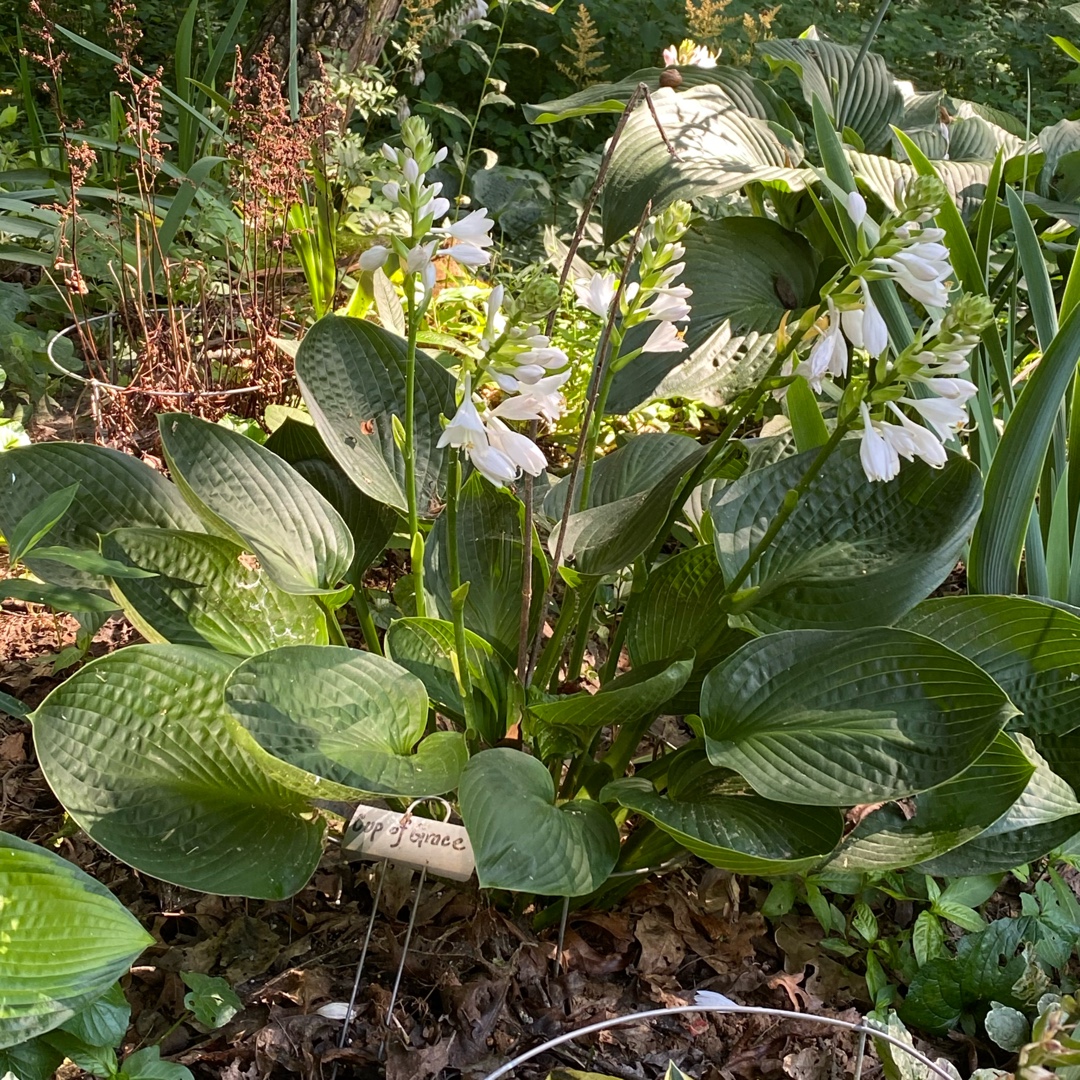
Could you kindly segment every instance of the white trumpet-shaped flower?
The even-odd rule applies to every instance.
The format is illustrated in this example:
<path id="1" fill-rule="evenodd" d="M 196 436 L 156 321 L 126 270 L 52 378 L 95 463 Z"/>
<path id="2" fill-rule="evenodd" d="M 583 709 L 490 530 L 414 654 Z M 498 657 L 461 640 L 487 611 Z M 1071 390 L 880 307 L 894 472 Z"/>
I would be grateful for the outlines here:
<path id="1" fill-rule="evenodd" d="M 648 353 L 683 352 L 688 346 L 671 322 L 660 322 L 652 332 L 642 347 L 642 353 Z"/>
<path id="2" fill-rule="evenodd" d="M 574 289 L 579 305 L 601 318 L 606 318 L 615 295 L 616 289 L 616 277 L 614 273 L 600 274 L 595 272 L 590 280 L 580 279 L 574 282 Z"/>
<path id="3" fill-rule="evenodd" d="M 848 362 L 848 350 L 846 341 L 841 330 L 841 320 L 832 297 L 827 297 L 827 307 L 826 326 L 814 344 L 807 359 L 799 364 L 795 370 L 797 374 L 804 376 L 816 392 L 820 392 L 822 379 L 827 375 L 834 377 L 842 377 L 847 374 Z"/>
<path id="4" fill-rule="evenodd" d="M 854 346 L 865 349 L 873 358 L 880 357 L 888 345 L 888 332 L 886 324 L 871 296 L 865 279 L 859 279 L 863 303 L 863 308 L 846 310 L 842 313 L 841 320 L 844 333 Z"/>
<path id="5" fill-rule="evenodd" d="M 967 422 L 967 410 L 964 404 L 956 400 L 941 397 L 925 398 L 905 398 L 899 399 L 905 404 L 909 405 L 925 420 L 929 423 L 943 442 L 952 437 L 955 432 Z"/>
<path id="6" fill-rule="evenodd" d="M 533 476 L 537 476 L 546 469 L 547 463 L 543 453 L 532 440 L 525 435 L 512 431 L 497 415 L 490 415 L 487 420 L 486 428 L 490 446 L 502 453 L 515 465 L 523 471 Z"/>
<path id="7" fill-rule="evenodd" d="M 863 422 L 860 451 L 860 460 L 865 474 L 870 481 L 890 481 L 900 472 L 900 457 L 895 445 L 881 434 L 880 425 L 872 421 L 866 403 L 864 402 L 859 404 Z"/>
<path id="8" fill-rule="evenodd" d="M 845 203 L 845 209 L 851 221 L 857 228 L 863 224 L 867 214 L 867 205 L 863 196 L 856 190 L 848 193 Z"/>
<path id="9" fill-rule="evenodd" d="M 892 401 L 887 405 L 899 419 L 901 426 L 909 437 L 913 454 L 934 468 L 941 468 L 947 463 L 947 455 L 944 445 L 931 431 L 907 417 Z"/>
<path id="10" fill-rule="evenodd" d="M 366 250 L 360 255 L 359 262 L 361 270 L 366 271 L 373 271 L 382 267 L 387 261 L 390 251 L 386 246 L 380 245 L 373 245 Z"/>
<path id="11" fill-rule="evenodd" d="M 506 398 L 493 410 L 493 414 L 505 420 L 545 420 L 553 422 L 560 418 L 565 408 L 565 401 L 560 389 L 570 377 L 570 372 L 567 371 L 547 376 L 530 385 L 518 384 L 518 392 Z"/>

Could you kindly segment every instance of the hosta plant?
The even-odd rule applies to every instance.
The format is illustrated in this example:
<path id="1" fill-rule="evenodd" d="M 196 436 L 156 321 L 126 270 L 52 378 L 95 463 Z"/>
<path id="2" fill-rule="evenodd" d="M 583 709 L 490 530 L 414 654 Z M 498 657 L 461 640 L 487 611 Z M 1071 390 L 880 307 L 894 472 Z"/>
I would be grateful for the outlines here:
<path id="1" fill-rule="evenodd" d="M 1046 854 L 1080 830 L 1080 806 L 1072 790 L 1080 614 L 1002 595 L 927 598 L 954 569 L 981 512 L 982 477 L 956 441 L 971 393 L 963 363 L 989 318 L 987 304 L 960 292 L 934 221 L 948 195 L 937 181 L 911 181 L 887 213 L 870 213 L 843 161 L 837 132 L 819 106 L 816 139 L 833 163 L 815 210 L 830 253 L 769 220 L 702 222 L 684 201 L 637 214 L 618 272 L 578 280 L 576 301 L 600 317 L 591 391 L 576 461 L 556 478 L 533 435 L 561 413 L 566 357 L 543 326 L 551 288 L 512 297 L 494 285 L 478 345 L 435 357 L 417 346 L 440 254 L 477 267 L 490 259 L 490 219 L 478 209 L 455 221 L 427 171 L 440 159 L 425 128 L 411 119 L 388 159 L 387 189 L 409 226 L 367 253 L 382 324 L 330 315 L 310 329 L 295 359 L 307 412 L 286 420 L 265 444 L 178 412 L 159 417 L 169 480 L 139 461 L 102 447 L 58 442 L 9 450 L 0 479 L 0 527 L 32 574 L 7 585 L 90 613 L 122 610 L 148 641 L 87 664 L 31 714 L 43 774 L 75 821 L 102 846 L 145 873 L 201 890 L 280 899 L 304 886 L 322 851 L 328 804 L 380 798 L 396 805 L 434 795 L 454 800 L 473 842 L 480 885 L 550 896 L 587 896 L 616 870 L 653 865 L 681 848 L 734 872 L 781 876 L 818 868 L 868 873 L 917 864 L 935 874 L 991 873 Z M 598 457 L 599 416 L 626 407 L 635 385 L 715 332 L 736 289 L 761 297 L 759 354 L 719 436 L 703 444 L 681 434 L 643 433 Z M 412 556 L 382 636 L 363 581 L 396 534 Z M 661 713 L 685 718 L 686 741 L 654 760 L 648 730 Z M 596 686 L 582 682 L 583 656 L 599 620 L 609 649 Z M 771 435 L 739 438 L 755 416 L 783 412 Z M 351 604 L 368 647 L 349 646 L 341 626 Z M 855 829 L 845 832 L 845 810 L 866 806 Z M 779 267 L 794 295 L 776 301 Z"/>

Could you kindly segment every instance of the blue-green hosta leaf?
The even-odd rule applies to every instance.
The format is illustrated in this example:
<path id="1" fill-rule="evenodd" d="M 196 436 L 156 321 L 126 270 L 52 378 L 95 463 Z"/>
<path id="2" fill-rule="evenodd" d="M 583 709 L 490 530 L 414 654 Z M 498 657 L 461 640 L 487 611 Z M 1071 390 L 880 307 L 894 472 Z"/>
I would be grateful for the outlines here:
<path id="1" fill-rule="evenodd" d="M 815 38 L 767 40 L 757 44 L 757 51 L 766 61 L 774 73 L 787 68 L 793 71 L 800 82 L 804 98 L 809 105 L 816 96 L 825 104 L 838 132 L 850 127 L 871 152 L 883 150 L 889 143 L 891 125 L 898 123 L 904 110 L 903 97 L 883 58 L 878 53 L 868 52 L 857 67 L 859 48 Z"/>
<path id="2" fill-rule="evenodd" d="M 906 812 L 894 803 L 888 803 L 866 816 L 846 839 L 828 867 L 835 870 L 881 873 L 937 857 L 974 839 L 1001 818 L 1023 794 L 1036 768 L 1008 734 L 1001 733 L 978 760 L 956 778 L 914 797 L 914 813 Z"/>
<path id="3" fill-rule="evenodd" d="M 741 874 L 785 874 L 805 871 L 828 855 L 840 840 L 843 828 L 842 814 L 833 807 L 796 807 L 764 799 L 748 790 L 744 780 L 729 771 L 713 767 L 701 751 L 680 754 L 669 773 L 667 796 L 658 795 L 651 782 L 643 778 L 620 779 L 608 784 L 600 794 L 603 801 L 617 801 L 621 806 L 644 815 L 697 856 L 711 864 Z"/>
<path id="4" fill-rule="evenodd" d="M 511 748 L 492 748 L 474 755 L 463 771 L 459 789 L 460 809 L 474 852 L 481 887 L 560 896 L 586 895 L 603 885 L 619 856 L 619 832 L 606 808 L 591 800 L 577 799 L 557 805 L 555 789 L 550 773 L 538 759 Z"/>
<path id="5" fill-rule="evenodd" d="M 678 553 L 659 566 L 650 576 L 644 589 L 630 597 L 624 617 L 626 643 L 634 667 L 665 661 L 693 652 L 695 656 L 693 671 L 683 688 L 670 702 L 670 710 L 676 714 L 696 712 L 699 706 L 701 686 L 705 675 L 721 660 L 752 638 L 746 631 L 729 626 L 719 613 L 719 601 L 724 589 L 722 577 L 712 546 L 703 546 Z"/>
<path id="6" fill-rule="evenodd" d="M 296 356 L 296 376 L 316 426 L 331 454 L 355 485 L 372 498 L 404 513 L 407 509 L 404 460 L 394 438 L 394 420 L 405 417 L 406 341 L 362 319 L 326 316 L 308 331 Z M 435 445 L 443 432 L 439 415 L 452 416 L 455 410 L 453 380 L 448 371 L 427 355 L 419 352 L 416 363 L 416 475 L 420 514 L 435 517 L 445 498 L 447 454 Z"/>
<path id="7" fill-rule="evenodd" d="M 664 88 L 651 97 L 660 123 L 679 156 L 673 158 L 662 139 L 650 110 L 641 104 L 632 114 L 612 155 L 603 197 L 603 226 L 605 243 L 613 243 L 635 227 L 649 201 L 655 213 L 676 199 L 730 194 L 752 181 L 769 181 L 789 190 L 802 189 L 814 174 L 799 167 L 804 153 L 792 134 L 777 124 L 748 114 L 719 85 L 702 85 L 680 93 Z"/>
<path id="8" fill-rule="evenodd" d="M 327 644 L 328 636 L 325 613 L 313 597 L 282 592 L 242 547 L 218 536 L 158 529 L 131 529 L 112 532 L 102 539 L 103 552 L 109 557 L 154 573 L 154 577 L 112 579 L 112 594 L 134 626 L 150 642 L 202 646 L 245 657 L 287 644 Z"/>
<path id="9" fill-rule="evenodd" d="M 1080 618 L 1074 613 L 1021 597 L 985 596 L 957 596 L 927 600 L 910 612 L 897 625 L 926 636 L 968 657 L 990 675 L 1003 689 L 1022 714 L 1011 726 L 1033 735 L 1065 735 L 1080 727 Z"/>
<path id="10" fill-rule="evenodd" d="M 146 947 L 154 940 L 106 888 L 56 854 L 5 833 L 0 833 L 0 951 L 0 1049 L 13 1047 L 67 1021 L 107 992 Z"/>
<path id="11" fill-rule="evenodd" d="M 701 716 L 708 755 L 712 763 L 737 771 L 765 798 L 808 805 L 848 805 L 903 798 L 947 782 L 979 759 L 1016 710 L 1000 688 L 971 661 L 931 640 L 909 632 L 878 627 L 853 632 L 791 631 L 772 634 L 750 642 L 708 674 L 702 689 Z"/>
<path id="12" fill-rule="evenodd" d="M 147 527 L 203 531 L 203 524 L 175 487 L 160 474 L 132 456 L 92 444 L 52 442 L 17 448 L 4 453 L 4 468 L 0 472 L 0 532 L 7 536 L 32 510 L 53 495 L 77 482 L 79 486 L 73 505 L 46 535 L 50 545 L 98 552 L 98 536 L 118 528 Z M 102 590 L 107 588 L 106 579 L 53 562 L 36 562 L 31 554 L 26 564 L 44 581 L 64 586 Z"/>
<path id="13" fill-rule="evenodd" d="M 370 794 L 410 796 L 438 795 L 454 789 L 467 756 L 463 735 L 455 732 L 435 732 L 422 739 L 427 722 L 428 696 L 421 680 L 395 663 L 380 656 L 343 647 L 296 646 L 277 649 L 246 661 L 233 672 L 225 691 L 226 703 L 250 737 L 252 748 L 269 774 L 277 775 L 283 784 L 314 797 L 351 799 Z"/>
<path id="14" fill-rule="evenodd" d="M 400 618 L 392 622 L 385 639 L 386 656 L 421 679 L 434 707 L 462 725 L 465 721 L 465 709 L 456 678 L 454 628 L 451 622 L 428 618 Z M 475 719 L 482 738 L 491 745 L 505 736 L 514 702 L 519 706 L 524 692 L 506 661 L 480 636 L 466 629 L 466 651 L 470 671 Z"/>
<path id="15" fill-rule="evenodd" d="M 224 702 L 224 688 L 237 660 L 207 649 L 176 645 L 129 646 L 89 664 L 50 694 L 32 716 L 35 745 L 43 773 L 67 812 L 102 847 L 140 871 L 189 889 L 278 900 L 293 894 L 307 882 L 321 854 L 323 825 L 306 817 L 308 802 L 272 779 L 239 740 Z"/>
<path id="16" fill-rule="evenodd" d="M 994 161 L 967 161 L 933 160 L 933 167 L 955 202 L 964 219 L 970 218 L 982 204 Z M 897 183 L 908 184 L 920 173 L 906 161 L 849 150 L 846 154 L 853 173 L 872 192 L 879 197 L 889 210 L 895 212 Z"/>
<path id="17" fill-rule="evenodd" d="M 965 458 L 952 454 L 943 470 L 934 470 L 919 461 L 906 466 L 892 482 L 869 484 L 861 467 L 858 440 L 842 441 L 743 585 L 760 590 L 745 618 L 760 631 L 813 627 L 843 628 L 888 624 L 909 611 L 950 574 L 979 513 L 982 488 L 977 468 Z M 816 452 L 811 451 L 744 474 L 717 494 L 711 507 L 718 558 L 725 577 L 731 581 L 780 509 L 787 492 L 799 483 Z"/>
<path id="18" fill-rule="evenodd" d="M 1024 735 L 1016 738 L 1036 767 L 1023 792 L 1010 808 L 987 829 L 965 844 L 922 864 L 919 869 L 936 876 L 965 876 L 1003 872 L 1043 856 L 1080 831 L 1080 806 L 1071 787 L 1055 773 Z"/>
<path id="19" fill-rule="evenodd" d="M 275 584 L 289 593 L 322 594 L 336 589 L 351 565 L 354 550 L 351 534 L 340 516 L 318 491 L 277 455 L 250 439 L 217 425 L 183 414 L 163 414 L 158 417 L 164 455 L 181 491 L 216 533 L 253 551 Z"/>

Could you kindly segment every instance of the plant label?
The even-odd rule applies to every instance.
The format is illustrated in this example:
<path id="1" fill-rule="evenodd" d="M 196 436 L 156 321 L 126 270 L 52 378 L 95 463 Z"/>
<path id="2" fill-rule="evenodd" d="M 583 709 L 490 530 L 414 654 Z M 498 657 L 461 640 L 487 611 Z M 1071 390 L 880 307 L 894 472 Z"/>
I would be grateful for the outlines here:
<path id="1" fill-rule="evenodd" d="M 403 814 L 360 804 L 356 810 L 343 836 L 342 850 L 353 858 L 370 859 L 387 859 L 397 864 L 418 869 L 427 867 L 429 873 L 452 880 L 464 881 L 471 877 L 475 867 L 474 853 L 464 826 L 415 816 L 410 811 Z"/>

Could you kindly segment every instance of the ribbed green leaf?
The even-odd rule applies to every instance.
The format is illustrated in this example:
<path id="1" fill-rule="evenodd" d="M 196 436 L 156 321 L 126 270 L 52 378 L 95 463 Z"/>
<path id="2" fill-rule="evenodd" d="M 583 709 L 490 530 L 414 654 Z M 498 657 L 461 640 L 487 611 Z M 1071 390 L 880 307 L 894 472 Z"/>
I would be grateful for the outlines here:
<path id="1" fill-rule="evenodd" d="M 619 832 L 606 808 L 590 800 L 578 799 L 556 806 L 554 781 L 540 760 L 510 748 L 492 748 L 473 755 L 462 774 L 459 792 L 461 813 L 474 851 L 480 887 L 559 896 L 586 895 L 603 885 L 619 856 Z"/>
<path id="2" fill-rule="evenodd" d="M 461 733 L 440 731 L 423 738 L 428 716 L 428 697 L 423 682 L 402 667 L 380 656 L 343 647 L 296 646 L 280 648 L 245 661 L 232 673 L 225 690 L 226 704 L 250 736 L 262 767 L 285 785 L 313 797 L 354 799 L 366 794 L 412 796 L 437 795 L 454 789 L 468 754 Z"/>
<path id="3" fill-rule="evenodd" d="M 765 798 L 809 805 L 847 805 L 902 798 L 947 782 L 975 762 L 1016 711 L 1000 688 L 969 660 L 927 638 L 901 630 L 872 628 L 851 632 L 791 631 L 772 634 L 750 642 L 708 674 L 702 690 L 701 714 L 706 745 L 712 763 L 736 770 Z"/>
<path id="4" fill-rule="evenodd" d="M 971 543 L 968 566 L 969 586 L 973 592 L 1010 594 L 1016 590 L 1021 555 L 1045 457 L 1061 402 L 1069 387 L 1080 355 L 1080 314 L 1076 308 L 1068 316 L 1027 381 L 1009 418 L 986 479 L 984 506 Z"/>
<path id="5" fill-rule="evenodd" d="M 307 332 L 296 356 L 296 375 L 314 422 L 333 457 L 355 485 L 372 498 L 402 512 L 407 511 L 404 459 L 394 439 L 393 419 L 405 419 L 406 341 L 364 320 L 327 315 Z M 443 432 L 439 415 L 452 416 L 455 410 L 453 379 L 443 366 L 421 352 L 416 360 L 416 474 L 421 516 L 434 518 L 445 497 L 447 454 L 435 445 Z"/>
<path id="6" fill-rule="evenodd" d="M 669 703 L 674 714 L 696 713 L 699 707 L 701 685 L 708 671 L 751 638 L 746 631 L 728 626 L 718 607 L 724 585 L 712 546 L 704 546 L 681 552 L 660 565 L 650 576 L 644 590 L 631 596 L 624 617 L 626 645 L 635 668 L 695 653 L 693 670 L 684 687 Z"/>
<path id="7" fill-rule="evenodd" d="M 103 552 L 112 559 L 155 573 L 154 577 L 112 579 L 113 595 L 133 624 L 148 641 L 207 647 L 245 657 L 287 644 L 327 644 L 328 636 L 325 614 L 314 598 L 287 593 L 276 587 L 243 548 L 221 537 L 159 529 L 119 530 L 102 538 Z"/>
<path id="8" fill-rule="evenodd" d="M 256 442 L 226 428 L 183 414 L 163 414 L 158 417 L 164 455 L 181 491 L 213 531 L 255 553 L 273 582 L 288 593 L 315 594 L 330 592 L 340 584 L 353 559 L 352 537 L 337 511 L 286 462 Z"/>
<path id="9" fill-rule="evenodd" d="M 702 751 L 680 755 L 672 766 L 667 796 L 658 795 L 650 781 L 639 777 L 617 780 L 603 788 L 601 800 L 615 801 L 627 809 L 643 814 L 694 854 L 710 863 L 734 873 L 762 875 L 804 872 L 828 855 L 840 839 L 844 821 L 838 809 L 824 807 L 798 808 L 764 799 L 752 793 L 738 775 L 711 766 Z"/>
<path id="10" fill-rule="evenodd" d="M 146 947 L 154 940 L 105 887 L 56 854 L 5 833 L 0 833 L 0 941 L 0 1048 L 13 1047 L 67 1021 L 107 991 Z"/>
<path id="11" fill-rule="evenodd" d="M 1001 733 L 979 759 L 955 779 L 914 797 L 914 813 L 889 802 L 865 817 L 848 837 L 828 866 L 835 870 L 879 873 L 907 867 L 921 861 L 934 858 L 973 840 L 1005 814 L 1021 796 L 1036 768 L 1008 735 Z"/>
<path id="12" fill-rule="evenodd" d="M 293 894 L 307 882 L 321 854 L 322 824 L 306 818 L 308 803 L 270 778 L 237 738 L 222 695 L 236 660 L 207 649 L 173 645 L 146 645 L 127 648 L 92 662 L 51 693 L 32 716 L 37 756 L 48 783 L 76 823 L 109 852 L 143 872 L 189 889 L 278 900 Z"/>
<path id="13" fill-rule="evenodd" d="M 897 626 L 922 634 L 971 659 L 998 683 L 1021 713 L 1011 726 L 1034 735 L 1066 735 L 1080 726 L 1080 617 L 1068 611 L 1020 597 L 958 596 L 926 600 L 900 621 Z"/>
<path id="14" fill-rule="evenodd" d="M 841 628 L 888 624 L 909 610 L 947 577 L 959 556 L 980 507 L 981 487 L 978 471 L 968 460 L 953 454 L 944 469 L 936 471 L 918 461 L 907 466 L 889 483 L 868 483 L 859 460 L 859 442 L 850 439 L 839 445 L 745 583 L 760 590 L 745 618 L 758 630 L 812 627 Z M 710 507 L 719 562 L 728 581 L 735 576 L 781 506 L 787 492 L 800 482 L 816 450 L 748 472 L 721 490 Z"/>
<path id="15" fill-rule="evenodd" d="M 982 206 L 993 161 L 968 161 L 934 160 L 931 166 L 952 197 L 959 222 L 969 218 Z M 891 211 L 896 211 L 896 191 L 898 183 L 908 183 L 921 172 L 906 161 L 848 150 L 847 155 L 854 173 Z M 955 254 L 956 270 L 960 273 L 960 258 Z"/>
<path id="16" fill-rule="evenodd" d="M 16 448 L 4 453 L 4 468 L 0 472 L 0 532 L 9 537 L 19 522 L 52 495 L 79 483 L 78 497 L 57 524 L 46 535 L 52 545 L 98 552 L 98 536 L 118 528 L 145 527 L 203 531 L 201 520 L 184 501 L 178 489 L 157 472 L 130 455 L 91 444 L 54 442 Z M 106 580 L 54 563 L 36 563 L 31 555 L 26 564 L 42 579 L 60 585 L 93 589 L 107 589 Z"/>

